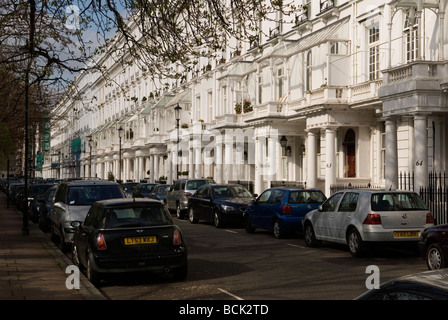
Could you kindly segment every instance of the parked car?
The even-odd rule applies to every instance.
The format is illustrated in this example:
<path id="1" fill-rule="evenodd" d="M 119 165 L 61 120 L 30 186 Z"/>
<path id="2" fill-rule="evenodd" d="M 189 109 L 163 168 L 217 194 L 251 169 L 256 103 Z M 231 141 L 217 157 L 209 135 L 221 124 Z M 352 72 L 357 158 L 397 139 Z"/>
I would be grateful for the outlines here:
<path id="1" fill-rule="evenodd" d="M 428 269 L 432 270 L 444 268 L 448 267 L 448 224 L 443 224 L 441 225 L 437 225 L 428 228 L 423 231 L 420 239 L 419 244 L 420 251 L 425 258 Z"/>
<path id="2" fill-rule="evenodd" d="M 418 242 L 423 230 L 434 223 L 433 217 L 422 200 L 417 193 L 405 191 L 365 190 L 355 190 L 351 189 L 334 193 L 322 206 L 306 215 L 304 221 L 305 243 L 309 246 L 314 246 L 323 241 L 347 244 L 352 256 L 360 256 L 369 244 L 381 242 L 401 243 Z"/>
<path id="3" fill-rule="evenodd" d="M 324 202 L 326 198 L 322 191 L 315 189 L 302 189 L 283 187 L 278 187 L 265 190 L 260 196 L 247 207 L 245 214 L 245 224 L 247 233 L 253 233 L 257 228 L 271 230 L 276 238 L 281 238 L 288 234 L 302 232 L 302 221 L 306 213 L 316 208 Z"/>
<path id="4" fill-rule="evenodd" d="M 157 184 L 153 183 L 139 183 L 134 187 L 132 197 L 137 198 L 149 197 L 151 192 Z"/>
<path id="5" fill-rule="evenodd" d="M 121 185 L 125 194 L 127 198 L 132 198 L 133 196 L 133 191 L 136 185 L 138 185 L 138 182 L 125 182 L 127 183 L 122 183 L 122 185 Z"/>
<path id="6" fill-rule="evenodd" d="M 107 273 L 143 271 L 159 271 L 172 272 L 176 280 L 182 280 L 186 278 L 188 270 L 187 254 L 187 247 L 180 229 L 174 224 L 170 214 L 163 203 L 152 199 L 119 199 L 98 201 L 91 207 L 83 223 L 77 222 L 71 223 L 76 229 L 72 251 L 73 263 L 86 268 L 86 274 L 89 280 L 94 284 L 101 280 L 101 275 Z"/>
<path id="7" fill-rule="evenodd" d="M 76 180 L 72 181 L 64 181 L 60 183 L 56 191 L 54 203 L 50 212 L 50 231 L 52 240 L 58 242 L 63 252 L 70 248 L 75 229 L 71 225 L 71 221 L 83 221 L 92 204 L 97 201 L 101 200 L 119 198 L 124 198 L 125 196 L 119 184 L 111 181 L 93 180 Z"/>
<path id="8" fill-rule="evenodd" d="M 209 222 L 213 222 L 216 227 L 221 227 L 227 224 L 242 224 L 244 220 L 244 213 L 247 207 L 254 198 L 254 197 L 247 189 L 240 185 L 236 184 L 223 185 L 221 184 L 205 184 L 198 188 L 194 194 L 188 198 L 188 205 L 189 219 L 191 223 L 196 223 L 200 220 L 205 220 Z"/>
<path id="9" fill-rule="evenodd" d="M 28 190 L 28 202 L 29 204 L 27 208 L 30 220 L 36 223 L 39 221 L 40 208 L 40 204 L 43 199 L 44 195 L 47 190 L 53 186 L 53 184 L 49 183 L 47 184 L 35 184 L 30 186 Z"/>
<path id="10" fill-rule="evenodd" d="M 173 186 L 169 191 L 166 196 L 166 202 L 167 206 L 170 211 L 175 211 L 178 218 L 182 219 L 187 211 L 188 207 L 188 198 L 195 193 L 197 189 L 201 186 L 205 184 L 213 184 L 216 182 L 211 179 L 180 179 L 175 182 Z"/>
<path id="11" fill-rule="evenodd" d="M 422 272 L 411 275 L 404 276 L 380 285 L 379 289 L 371 289 L 355 299 L 358 300 L 448 300 L 448 269 L 442 269 L 440 270 L 435 270 Z"/>
<path id="12" fill-rule="evenodd" d="M 47 190 L 44 195 L 42 200 L 39 202 L 40 206 L 39 211 L 39 227 L 42 231 L 47 232 L 50 230 L 50 226 L 51 222 L 49 213 L 54 202 L 54 197 L 57 187 L 53 186 Z"/>
<path id="13" fill-rule="evenodd" d="M 164 201 L 166 197 L 167 192 L 169 191 L 172 186 L 173 185 L 167 184 L 159 184 L 154 187 L 149 196 L 149 198 L 161 201 Z"/>

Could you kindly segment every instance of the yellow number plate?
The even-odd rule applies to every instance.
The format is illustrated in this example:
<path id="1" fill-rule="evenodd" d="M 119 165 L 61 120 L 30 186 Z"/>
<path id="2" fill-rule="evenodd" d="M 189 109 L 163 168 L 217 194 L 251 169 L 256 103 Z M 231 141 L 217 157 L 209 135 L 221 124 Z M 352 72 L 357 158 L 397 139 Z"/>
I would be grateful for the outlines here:
<path id="1" fill-rule="evenodd" d="M 146 237 L 140 237 L 124 238 L 124 244 L 127 245 L 149 244 L 156 243 L 156 237 L 154 236 L 150 236 Z"/>
<path id="2" fill-rule="evenodd" d="M 417 231 L 397 231 L 399 232 L 394 232 L 394 237 L 397 238 L 418 238 L 419 236 L 419 232 Z"/>

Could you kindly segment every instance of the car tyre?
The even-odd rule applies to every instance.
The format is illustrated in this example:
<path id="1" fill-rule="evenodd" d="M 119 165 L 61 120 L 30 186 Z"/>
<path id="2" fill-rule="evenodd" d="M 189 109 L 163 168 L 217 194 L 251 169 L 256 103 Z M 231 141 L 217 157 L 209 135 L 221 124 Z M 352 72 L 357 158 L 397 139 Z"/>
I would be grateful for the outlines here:
<path id="1" fill-rule="evenodd" d="M 218 210 L 214 210 L 213 217 L 213 222 L 215 227 L 217 228 L 221 228 L 223 226 L 221 220 L 220 214 Z"/>
<path id="2" fill-rule="evenodd" d="M 74 265 L 80 267 L 79 253 L 78 252 L 77 247 L 74 243 L 72 246 L 72 261 Z"/>
<path id="3" fill-rule="evenodd" d="M 93 269 L 94 261 L 93 263 L 93 258 L 92 253 L 91 255 L 89 251 L 88 256 L 86 270 L 86 275 L 89 281 L 94 285 L 98 285 L 100 280 L 100 274 Z"/>
<path id="4" fill-rule="evenodd" d="M 255 232 L 255 228 L 253 226 L 250 218 L 249 215 L 246 214 L 245 217 L 245 227 L 246 233 L 247 233 L 251 234 Z"/>
<path id="5" fill-rule="evenodd" d="M 182 211 L 179 203 L 177 203 L 176 206 L 176 215 L 178 219 L 183 219 L 183 213 Z"/>
<path id="6" fill-rule="evenodd" d="M 318 246 L 319 242 L 316 238 L 315 235 L 314 229 L 311 223 L 309 222 L 308 221 L 305 225 L 304 230 L 304 236 L 305 244 L 309 247 L 314 247 Z"/>
<path id="7" fill-rule="evenodd" d="M 360 235 L 358 231 L 354 228 L 353 228 L 349 230 L 347 237 L 347 241 L 349 249 L 350 252 L 353 257 L 360 257 L 364 253 L 365 245 L 365 244 Z"/>
<path id="8" fill-rule="evenodd" d="M 446 257 L 444 255 L 441 247 L 439 243 L 432 243 L 428 248 L 426 252 L 426 258 L 427 266 L 429 270 L 433 270 L 445 268 L 447 265 L 446 261 Z"/>
<path id="9" fill-rule="evenodd" d="M 276 239 L 280 239 L 284 237 L 285 234 L 284 233 L 281 228 L 279 220 L 275 220 L 273 226 L 273 232 L 274 236 Z"/>
<path id="10" fill-rule="evenodd" d="M 177 268 L 173 269 L 173 274 L 175 281 L 182 281 L 186 279 L 188 272 L 188 266 L 186 263 L 184 266 Z"/>
<path id="11" fill-rule="evenodd" d="M 193 207 L 190 207 L 189 212 L 189 219 L 190 223 L 196 224 L 197 222 L 198 224 L 198 220 L 195 215 Z"/>

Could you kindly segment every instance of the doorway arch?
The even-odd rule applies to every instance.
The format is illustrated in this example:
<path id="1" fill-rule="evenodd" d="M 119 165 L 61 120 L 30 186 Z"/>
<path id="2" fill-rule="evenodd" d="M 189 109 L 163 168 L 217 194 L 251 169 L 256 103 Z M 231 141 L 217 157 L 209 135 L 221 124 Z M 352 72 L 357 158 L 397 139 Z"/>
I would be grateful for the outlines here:
<path id="1" fill-rule="evenodd" d="M 356 177 L 356 135 L 354 130 L 350 128 L 347 131 L 345 135 L 343 144 L 345 157 L 344 162 L 344 177 L 351 178 Z"/>

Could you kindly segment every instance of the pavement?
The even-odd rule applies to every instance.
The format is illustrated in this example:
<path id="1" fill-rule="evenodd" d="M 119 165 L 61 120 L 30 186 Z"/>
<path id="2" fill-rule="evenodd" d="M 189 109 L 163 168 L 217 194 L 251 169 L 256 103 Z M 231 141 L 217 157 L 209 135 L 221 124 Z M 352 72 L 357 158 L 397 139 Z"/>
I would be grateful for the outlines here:
<path id="1" fill-rule="evenodd" d="M 29 235 L 24 235 L 22 231 L 23 227 L 22 213 L 12 204 L 7 205 L 6 195 L 0 191 L 0 300 L 107 300 L 101 292 L 87 280 L 83 273 L 79 271 L 79 289 L 73 288 L 76 283 L 76 273 L 68 269 L 66 274 L 67 267 L 72 265 L 70 259 L 62 253 L 50 239 L 49 235 L 41 231 L 35 223 L 28 221 Z"/>

